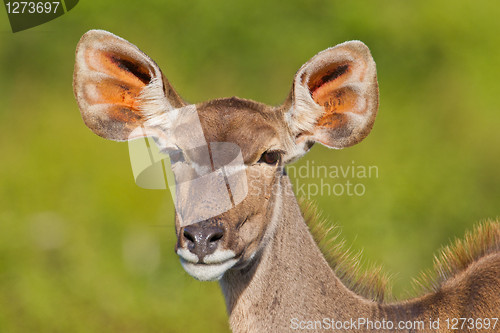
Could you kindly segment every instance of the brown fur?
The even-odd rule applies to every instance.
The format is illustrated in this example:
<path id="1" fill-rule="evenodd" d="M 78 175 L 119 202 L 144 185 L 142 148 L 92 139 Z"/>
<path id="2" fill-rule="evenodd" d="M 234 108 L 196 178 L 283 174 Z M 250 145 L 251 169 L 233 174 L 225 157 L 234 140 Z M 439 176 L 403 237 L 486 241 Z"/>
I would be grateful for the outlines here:
<path id="1" fill-rule="evenodd" d="M 346 248 L 345 240 L 340 239 L 340 233 L 335 225 L 332 226 L 329 222 L 321 217 L 313 203 L 300 199 L 299 204 L 307 225 L 315 241 L 329 265 L 344 284 L 352 291 L 374 301 L 381 302 L 393 299 L 391 292 L 390 277 L 384 272 L 380 266 L 372 266 L 362 271 L 361 253 L 354 254 Z M 435 257 L 435 261 L 433 269 L 423 272 L 414 281 L 416 291 L 420 293 L 438 292 L 445 282 L 459 275 L 472 265 L 484 257 L 498 254 L 500 250 L 500 222 L 489 220 L 475 226 L 473 230 L 466 233 L 463 239 L 457 239 L 451 244 L 441 249 Z"/>
<path id="2" fill-rule="evenodd" d="M 459 275 L 482 258 L 491 255 L 497 255 L 500 251 L 500 223 L 497 221 L 489 220 L 477 225 L 474 230 L 466 233 L 463 239 L 456 239 L 453 244 L 444 247 L 434 258 L 434 268 L 426 272 L 422 272 L 420 277 L 414 280 L 417 287 L 426 291 L 439 291 L 445 282 Z"/>
<path id="3" fill-rule="evenodd" d="M 372 265 L 368 269 L 362 270 L 361 253 L 353 253 L 347 248 L 346 250 L 346 241 L 340 238 L 340 232 L 334 224 L 333 226 L 326 220 L 321 218 L 315 206 L 309 202 L 299 198 L 299 204 L 305 220 L 314 240 L 318 246 L 329 265 L 340 279 L 349 289 L 358 294 L 369 299 L 379 302 L 392 299 L 390 284 L 390 277 L 382 271 L 382 267 Z"/>

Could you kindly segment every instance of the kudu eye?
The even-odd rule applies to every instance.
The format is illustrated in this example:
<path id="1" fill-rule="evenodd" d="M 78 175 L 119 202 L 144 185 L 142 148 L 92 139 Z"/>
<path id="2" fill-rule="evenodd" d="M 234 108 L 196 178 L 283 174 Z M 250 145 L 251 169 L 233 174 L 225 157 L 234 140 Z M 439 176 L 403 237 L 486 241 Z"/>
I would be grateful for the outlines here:
<path id="1" fill-rule="evenodd" d="M 282 153 L 279 151 L 265 151 L 261 156 L 258 162 L 261 163 L 265 163 L 270 165 L 274 165 L 275 164 L 280 160 Z"/>
<path id="2" fill-rule="evenodd" d="M 174 151 L 169 153 L 170 158 L 171 162 L 171 163 L 184 162 L 185 160 L 184 156 L 183 151 L 179 149 L 179 150 Z"/>

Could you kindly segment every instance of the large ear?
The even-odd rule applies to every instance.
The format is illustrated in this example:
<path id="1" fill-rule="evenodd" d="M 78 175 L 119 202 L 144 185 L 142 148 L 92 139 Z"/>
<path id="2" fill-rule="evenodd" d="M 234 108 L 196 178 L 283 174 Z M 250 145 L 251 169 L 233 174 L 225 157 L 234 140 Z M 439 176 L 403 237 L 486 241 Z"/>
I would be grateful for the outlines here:
<path id="1" fill-rule="evenodd" d="M 298 151 L 305 152 L 315 141 L 331 148 L 342 148 L 356 144 L 368 135 L 373 125 L 378 107 L 378 88 L 375 63 L 367 46 L 359 41 L 349 41 L 320 52 L 301 67 L 295 76 L 292 90 L 288 99 L 282 107 L 285 112 L 285 117 L 296 144 L 301 147 Z"/>
<path id="2" fill-rule="evenodd" d="M 91 30 L 82 36 L 76 51 L 76 60 L 73 79 L 74 92 L 85 124 L 98 135 L 108 139 L 121 141 L 149 135 L 155 136 L 155 129 L 145 126 L 145 122 L 161 115 L 170 110 L 184 106 L 185 104 L 163 75 L 157 64 L 134 45 L 119 37 L 103 30 Z"/>

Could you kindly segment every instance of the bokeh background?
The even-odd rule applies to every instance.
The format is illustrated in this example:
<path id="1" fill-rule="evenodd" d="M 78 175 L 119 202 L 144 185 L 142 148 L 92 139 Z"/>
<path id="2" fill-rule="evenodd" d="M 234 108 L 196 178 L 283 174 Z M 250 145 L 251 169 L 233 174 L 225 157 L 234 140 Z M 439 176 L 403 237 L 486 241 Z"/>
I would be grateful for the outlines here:
<path id="1" fill-rule="evenodd" d="M 316 165 L 377 165 L 380 177 L 362 180 L 367 192 L 362 196 L 311 196 L 325 216 L 341 227 L 342 235 L 356 252 L 362 250 L 366 261 L 383 265 L 394 278 L 394 294 L 402 298 L 411 287 L 411 278 L 430 266 L 436 250 L 480 221 L 500 214 L 500 83 L 500 3 L 496 1 L 291 1 L 149 1 L 116 0 L 110 1 L 81 1 L 70 13 L 39 27 L 15 34 L 11 33 L 5 11 L 0 17 L 0 332 L 229 332 L 223 297 L 216 283 L 199 283 L 183 272 L 174 251 L 173 207 L 166 191 L 143 190 L 134 184 L 126 144 L 107 141 L 92 134 L 82 123 L 71 89 L 75 46 L 82 34 L 92 28 L 106 29 L 131 41 L 153 58 L 185 99 L 192 102 L 233 95 L 279 105 L 288 94 L 295 71 L 316 52 L 346 40 L 360 39 L 370 47 L 377 64 L 380 93 L 380 112 L 371 135 L 359 145 L 342 151 L 331 151 L 318 145 L 297 164 L 315 161 Z M 307 184 L 320 181 L 310 177 L 299 181 Z"/>

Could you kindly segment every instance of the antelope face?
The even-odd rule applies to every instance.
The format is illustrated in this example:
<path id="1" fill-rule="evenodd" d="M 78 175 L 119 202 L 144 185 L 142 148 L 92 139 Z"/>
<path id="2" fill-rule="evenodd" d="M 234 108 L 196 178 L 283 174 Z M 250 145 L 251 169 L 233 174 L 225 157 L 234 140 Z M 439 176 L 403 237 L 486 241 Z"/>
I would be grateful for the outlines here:
<path id="1" fill-rule="evenodd" d="M 230 142 L 241 149 L 243 174 L 238 181 L 246 188 L 246 197 L 232 208 L 217 215 L 193 224 L 182 226 L 180 214 L 176 214 L 176 228 L 177 238 L 176 251 L 185 270 L 194 277 L 200 280 L 212 280 L 219 279 L 227 269 L 245 266 L 258 250 L 272 217 L 277 186 L 283 169 L 283 158 L 286 150 L 288 135 L 281 130 L 284 126 L 283 118 L 277 117 L 276 110 L 261 104 L 236 98 L 211 101 L 197 106 L 199 118 L 207 142 Z M 177 193 L 177 200 L 181 200 L 183 209 L 187 206 L 192 210 L 202 210 L 202 215 L 206 207 L 215 205 L 220 191 L 224 193 L 228 189 L 211 187 L 208 195 L 196 196 L 199 187 L 195 182 Z M 191 156 L 185 156 L 172 163 L 175 172 L 176 164 L 190 164 L 186 161 L 201 160 Z M 196 168 L 186 167 L 193 172 L 201 166 L 196 164 Z"/>
<path id="2" fill-rule="evenodd" d="M 185 270 L 198 280 L 217 280 L 228 270 L 242 268 L 249 264 L 266 245 L 280 219 L 283 166 L 305 154 L 315 142 L 334 148 L 342 148 L 360 142 L 371 130 L 378 107 L 378 92 L 375 65 L 367 47 L 360 42 L 347 42 L 319 53 L 301 67 L 294 78 L 292 90 L 283 105 L 275 107 L 237 98 L 219 99 L 195 105 L 191 105 L 182 100 L 154 62 L 135 46 L 109 32 L 93 30 L 84 35 L 77 47 L 74 80 L 74 90 L 84 122 L 97 134 L 110 140 L 123 141 L 146 136 L 153 137 L 161 150 L 169 152 L 176 181 L 176 251 Z M 238 164 L 219 163 L 215 156 L 230 154 L 234 151 L 241 158 Z M 221 204 L 225 200 L 230 204 Z"/>

